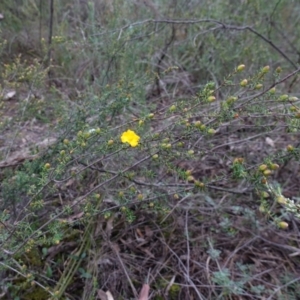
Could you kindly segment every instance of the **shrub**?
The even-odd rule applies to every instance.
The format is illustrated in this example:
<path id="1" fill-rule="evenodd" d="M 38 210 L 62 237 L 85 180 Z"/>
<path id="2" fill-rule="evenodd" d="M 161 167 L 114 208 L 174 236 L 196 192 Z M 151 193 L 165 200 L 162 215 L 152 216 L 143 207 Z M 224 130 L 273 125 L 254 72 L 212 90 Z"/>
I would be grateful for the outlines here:
<path id="1" fill-rule="evenodd" d="M 3 259 L 0 263 L 5 292 L 16 298 L 23 294 L 23 299 L 59 299 L 77 294 L 82 299 L 93 299 L 100 289 L 108 289 L 123 299 L 137 298 L 137 291 L 148 272 L 154 297 L 213 299 L 238 295 L 246 297 L 269 297 L 280 292 L 291 295 L 294 281 L 285 279 L 294 275 L 293 263 L 282 259 L 281 251 L 288 251 L 291 257 L 298 255 L 298 248 L 287 241 L 298 241 L 293 229 L 299 221 L 299 207 L 294 198 L 298 193 L 290 189 L 290 196 L 282 191 L 297 177 L 299 116 L 299 100 L 293 92 L 297 70 L 293 56 L 289 57 L 265 36 L 283 37 L 271 21 L 267 29 L 260 23 L 261 32 L 247 25 L 250 18 L 262 19 L 262 12 L 279 17 L 280 2 L 276 6 L 257 1 L 236 6 L 208 3 L 202 13 L 192 9 L 194 4 L 178 3 L 173 19 L 160 17 L 171 10 L 166 3 L 138 9 L 130 2 L 116 1 L 102 11 L 96 9 L 97 3 L 90 0 L 84 8 L 63 0 L 55 9 L 55 33 L 50 44 L 36 37 L 37 58 L 30 60 L 23 54 L 7 59 L 8 48 L 4 48 L 3 56 L 8 62 L 2 66 L 2 103 L 7 90 L 16 90 L 18 98 L 28 97 L 18 103 L 12 118 L 2 124 L 2 133 L 8 141 L 7 129 L 15 132 L 15 148 L 27 148 L 7 162 L 5 158 L 15 149 L 3 150 L 1 167 L 13 166 L 2 174 L 1 194 L 0 235 Z M 39 138 L 51 127 L 52 143 L 38 143 L 33 147 L 17 138 L 29 120 L 37 127 L 44 126 Z M 258 265 L 261 253 L 256 249 L 264 249 L 284 267 L 284 284 L 278 287 L 268 270 L 275 265 L 263 257 Z M 42 104 L 33 95 L 43 92 Z M 234 16 L 235 26 L 225 16 Z M 17 10 L 30 9 L 24 3 Z M 183 21 L 174 20 L 177 15 L 184 17 Z M 10 105 L 6 105 L 5 115 L 9 112 Z M 153 13 L 157 19 L 147 19 Z M 207 35 L 200 41 L 200 33 Z M 278 23 L 287 21 L 283 16 Z M 43 16 L 40 10 L 37 19 Z"/>

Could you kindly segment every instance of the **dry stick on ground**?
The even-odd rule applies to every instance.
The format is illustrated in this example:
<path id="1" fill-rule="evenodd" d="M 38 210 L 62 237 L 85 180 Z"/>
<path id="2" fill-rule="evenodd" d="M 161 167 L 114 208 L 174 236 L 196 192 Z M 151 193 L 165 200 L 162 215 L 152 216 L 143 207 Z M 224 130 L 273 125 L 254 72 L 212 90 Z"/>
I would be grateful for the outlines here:
<path id="1" fill-rule="evenodd" d="M 138 298 L 138 294 L 132 282 L 124 264 L 119 254 L 119 252 L 116 245 L 114 245 L 109 241 L 110 246 L 113 251 L 117 257 L 120 263 L 124 273 L 126 277 L 134 295 L 137 300 Z"/>
<path id="2" fill-rule="evenodd" d="M 170 246 L 161 239 L 160 239 L 162 243 L 166 244 L 165 245 L 169 250 L 177 259 L 179 263 L 182 267 L 185 273 L 185 278 L 190 285 L 192 287 L 199 298 L 197 298 L 201 300 L 205 300 L 205 299 L 196 286 L 191 278 L 188 276 L 186 267 L 185 266 L 181 259 L 178 256 L 173 250 Z"/>
<path id="3" fill-rule="evenodd" d="M 186 200 L 192 196 L 193 195 L 189 193 L 178 202 L 176 204 L 169 213 L 165 216 L 161 222 L 161 223 L 165 222 L 165 221 L 172 213 L 182 202 Z"/>
<path id="4" fill-rule="evenodd" d="M 186 264 L 187 276 L 190 276 L 190 249 L 189 242 L 190 242 L 188 227 L 188 211 L 187 209 L 185 216 L 185 230 L 187 250 L 187 257 Z"/>
<path id="5" fill-rule="evenodd" d="M 225 262 L 222 267 L 225 268 L 226 268 L 227 264 L 230 262 L 231 258 L 241 250 L 246 247 L 247 247 L 259 238 L 260 237 L 256 236 L 254 237 L 246 242 L 247 243 L 243 243 L 240 247 L 238 244 L 238 246 L 227 258 Z"/>
<path id="6" fill-rule="evenodd" d="M 292 252 L 294 252 L 289 254 L 290 257 L 296 256 L 300 256 L 300 249 L 296 247 L 282 244 L 280 244 L 270 241 L 266 239 L 261 236 L 258 236 L 259 239 L 265 242 L 270 245 L 274 246 L 280 249 L 284 249 Z"/>
<path id="7" fill-rule="evenodd" d="M 300 281 L 300 277 L 299 277 L 295 279 L 290 281 L 282 286 L 279 287 L 275 289 L 275 291 L 265 300 L 270 300 L 274 299 L 274 296 L 282 289 L 289 286 L 289 285 L 293 285 L 291 284 L 298 282 L 296 281 Z"/>

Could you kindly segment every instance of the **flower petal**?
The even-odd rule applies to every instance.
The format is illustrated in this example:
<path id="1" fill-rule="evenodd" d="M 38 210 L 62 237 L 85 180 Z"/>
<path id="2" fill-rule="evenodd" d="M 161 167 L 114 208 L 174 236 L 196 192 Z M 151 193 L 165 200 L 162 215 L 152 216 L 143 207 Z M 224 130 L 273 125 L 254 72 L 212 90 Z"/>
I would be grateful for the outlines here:
<path id="1" fill-rule="evenodd" d="M 129 146 L 135 147 L 137 146 L 140 139 L 140 138 L 135 132 L 131 130 L 127 130 L 126 132 L 123 132 L 122 136 L 121 134 L 121 139 L 122 143 L 128 143 L 131 145 Z"/>

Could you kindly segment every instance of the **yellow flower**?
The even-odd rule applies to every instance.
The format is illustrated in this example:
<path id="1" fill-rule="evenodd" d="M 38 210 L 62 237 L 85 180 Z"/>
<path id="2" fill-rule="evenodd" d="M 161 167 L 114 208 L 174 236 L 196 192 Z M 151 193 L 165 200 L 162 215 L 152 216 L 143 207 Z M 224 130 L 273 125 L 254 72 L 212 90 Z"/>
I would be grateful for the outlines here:
<path id="1" fill-rule="evenodd" d="M 122 134 L 121 139 L 122 143 L 129 143 L 131 147 L 136 147 L 138 145 L 140 138 L 135 132 L 131 130 L 128 130 Z"/>

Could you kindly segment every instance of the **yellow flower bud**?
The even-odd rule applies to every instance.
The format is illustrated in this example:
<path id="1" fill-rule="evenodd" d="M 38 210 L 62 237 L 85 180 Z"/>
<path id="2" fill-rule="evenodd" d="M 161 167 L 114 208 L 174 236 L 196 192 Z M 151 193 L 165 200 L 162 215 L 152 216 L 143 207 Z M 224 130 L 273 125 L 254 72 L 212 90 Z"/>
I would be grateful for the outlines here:
<path id="1" fill-rule="evenodd" d="M 242 64 L 237 67 L 237 71 L 240 72 L 244 70 L 245 69 L 245 65 L 243 64 Z"/>
<path id="2" fill-rule="evenodd" d="M 192 174 L 192 170 L 187 170 L 186 172 L 185 170 L 185 175 L 188 176 L 190 176 Z"/>
<path id="3" fill-rule="evenodd" d="M 140 125 L 138 126 L 142 126 L 144 123 L 144 121 L 143 120 L 139 120 L 138 124 Z"/>
<path id="4" fill-rule="evenodd" d="M 242 164 L 244 162 L 244 158 L 240 157 L 238 157 L 234 159 L 233 162 L 235 164 Z"/>
<path id="5" fill-rule="evenodd" d="M 144 197 L 143 194 L 138 194 L 137 199 L 141 201 L 141 199 L 142 201 Z"/>
<path id="6" fill-rule="evenodd" d="M 279 74 L 280 73 L 282 72 L 282 68 L 281 67 L 277 67 L 275 71 L 275 72 Z"/>
<path id="7" fill-rule="evenodd" d="M 264 86 L 261 84 L 257 84 L 255 87 L 256 90 L 260 89 Z"/>
<path id="8" fill-rule="evenodd" d="M 292 152 L 294 149 L 295 148 L 291 145 L 289 145 L 286 147 L 287 151 L 288 151 Z"/>
<path id="9" fill-rule="evenodd" d="M 115 140 L 110 139 L 112 140 L 109 140 L 107 144 L 110 146 L 113 145 L 114 141 Z"/>
<path id="10" fill-rule="evenodd" d="M 214 135 L 216 132 L 216 130 L 212 128 L 210 128 L 210 130 L 209 128 L 207 132 L 212 135 Z"/>
<path id="11" fill-rule="evenodd" d="M 283 204 L 283 205 L 287 204 L 287 201 L 285 197 L 281 195 L 277 197 L 276 200 L 279 204 Z"/>
<path id="12" fill-rule="evenodd" d="M 289 225 L 287 222 L 282 221 L 278 223 L 278 227 L 281 229 L 287 229 Z"/>
<path id="13" fill-rule="evenodd" d="M 265 213 L 267 211 L 265 207 L 263 206 L 265 205 L 261 205 L 259 206 L 259 210 L 261 213 Z"/>
<path id="14" fill-rule="evenodd" d="M 265 192 L 267 191 L 263 191 L 260 193 L 261 197 L 265 199 L 270 197 L 269 193 Z"/>
<path id="15" fill-rule="evenodd" d="M 187 177 L 187 181 L 190 182 L 194 182 L 195 180 L 195 178 L 191 175 Z"/>
<path id="16" fill-rule="evenodd" d="M 69 140 L 68 139 L 64 139 L 63 142 L 66 146 L 67 145 L 69 144 Z"/>
<path id="17" fill-rule="evenodd" d="M 246 87 L 248 83 L 248 81 L 249 80 L 245 79 L 241 81 L 240 84 L 241 87 Z"/>
<path id="18" fill-rule="evenodd" d="M 161 146 L 163 149 L 169 149 L 173 146 L 169 143 L 168 144 L 166 143 L 162 143 Z"/>
<path id="19" fill-rule="evenodd" d="M 169 109 L 170 112 L 174 112 L 176 109 L 177 108 L 176 105 L 172 105 Z"/>
<path id="20" fill-rule="evenodd" d="M 263 170 L 263 174 L 266 176 L 268 176 L 272 174 L 272 171 L 268 169 L 264 171 Z"/>
<path id="21" fill-rule="evenodd" d="M 228 103 L 229 105 L 234 103 L 238 98 L 236 96 L 232 96 L 230 97 L 226 100 L 227 105 Z"/>
<path id="22" fill-rule="evenodd" d="M 282 95 L 279 97 L 280 102 L 281 101 L 285 101 L 289 99 L 289 96 L 286 94 Z"/>
<path id="23" fill-rule="evenodd" d="M 277 170 L 279 167 L 279 165 L 275 163 L 271 163 L 270 165 L 270 169 L 273 170 Z"/>
<path id="24" fill-rule="evenodd" d="M 45 169 L 50 169 L 51 166 L 50 163 L 47 163 L 44 165 Z"/>
<path id="25" fill-rule="evenodd" d="M 208 99 L 209 102 L 214 102 L 216 99 L 216 97 L 214 96 L 209 96 Z"/>
<path id="26" fill-rule="evenodd" d="M 173 197 L 174 199 L 178 200 L 179 199 L 179 195 L 178 194 L 174 194 Z"/>
<path id="27" fill-rule="evenodd" d="M 158 154 L 155 154 L 151 157 L 156 160 L 156 158 L 157 160 L 159 156 L 158 155 Z"/>
<path id="28" fill-rule="evenodd" d="M 109 219 L 111 216 L 111 212 L 106 212 L 105 211 L 104 216 L 105 219 Z"/>
<path id="29" fill-rule="evenodd" d="M 190 155 L 193 155 L 194 154 L 194 150 L 188 150 L 188 152 L 186 152 Z"/>
<path id="30" fill-rule="evenodd" d="M 205 186 L 205 184 L 204 183 L 199 181 L 195 181 L 195 186 L 199 187 L 200 188 L 204 188 Z"/>
<path id="31" fill-rule="evenodd" d="M 298 101 L 299 99 L 297 97 L 293 96 L 294 97 L 289 97 L 289 101 L 294 102 L 294 101 Z"/>
<path id="32" fill-rule="evenodd" d="M 268 66 L 263 67 L 261 71 L 263 73 L 268 73 L 270 69 L 270 66 L 266 65 Z"/>
<path id="33" fill-rule="evenodd" d="M 195 127 L 200 128 L 201 124 L 201 121 L 195 121 L 194 124 Z"/>
<path id="34" fill-rule="evenodd" d="M 269 92 L 271 94 L 275 94 L 276 90 L 276 88 L 274 87 L 270 89 Z"/>
<path id="35" fill-rule="evenodd" d="M 150 118 L 153 118 L 154 117 L 154 113 L 152 113 L 148 114 L 149 119 Z"/>
<path id="36" fill-rule="evenodd" d="M 83 135 L 84 138 L 87 139 L 91 136 L 91 133 L 89 132 L 84 132 Z"/>
<path id="37" fill-rule="evenodd" d="M 265 164 L 263 164 L 259 166 L 259 170 L 263 172 L 264 171 L 267 169 L 267 165 Z"/>

